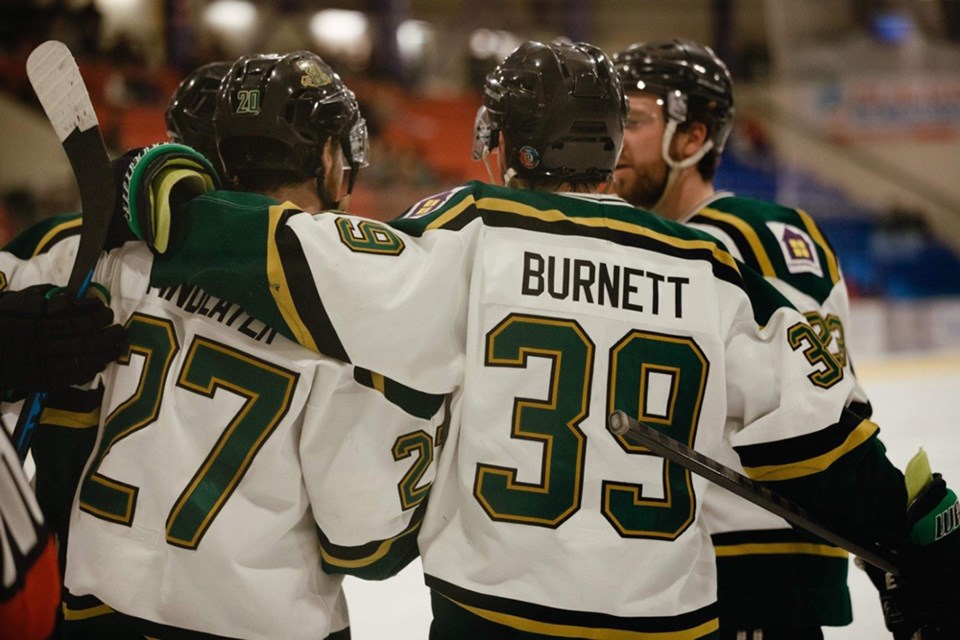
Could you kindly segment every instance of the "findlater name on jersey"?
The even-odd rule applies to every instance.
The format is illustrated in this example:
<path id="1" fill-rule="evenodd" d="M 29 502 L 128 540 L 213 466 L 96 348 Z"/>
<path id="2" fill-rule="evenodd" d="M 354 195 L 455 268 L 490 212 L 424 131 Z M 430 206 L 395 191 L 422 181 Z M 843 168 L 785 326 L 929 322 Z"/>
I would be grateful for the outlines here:
<path id="1" fill-rule="evenodd" d="M 186 284 L 163 288 L 150 287 L 148 293 L 174 304 L 187 313 L 196 314 L 215 320 L 227 327 L 233 328 L 240 333 L 259 342 L 263 342 L 268 345 L 273 343 L 277 331 L 250 316 L 236 304 L 216 298 L 208 294 L 199 287 Z"/>

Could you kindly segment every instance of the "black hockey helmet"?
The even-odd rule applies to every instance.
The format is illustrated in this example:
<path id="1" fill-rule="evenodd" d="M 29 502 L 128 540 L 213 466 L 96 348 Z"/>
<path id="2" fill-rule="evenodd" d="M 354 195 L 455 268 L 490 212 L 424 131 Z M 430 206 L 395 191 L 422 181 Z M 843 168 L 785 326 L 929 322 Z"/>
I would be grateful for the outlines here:
<path id="1" fill-rule="evenodd" d="M 233 64 L 221 86 L 215 114 L 217 145 L 227 176 L 232 179 L 242 175 L 269 172 L 287 172 L 298 179 L 323 178 L 322 155 L 324 144 L 329 137 L 337 140 L 350 171 L 348 193 L 352 190 L 359 168 L 366 166 L 369 148 L 366 125 L 353 92 L 346 87 L 339 75 L 316 54 L 304 50 L 287 54 L 258 54 L 243 56 Z"/>
<path id="2" fill-rule="evenodd" d="M 189 146 L 201 153 L 217 167 L 220 163 L 215 140 L 213 121 L 217 95 L 221 81 L 231 67 L 230 62 L 213 62 L 197 68 L 184 78 L 171 98 L 165 112 L 165 117 L 168 134 L 171 141 Z"/>
<path id="3" fill-rule="evenodd" d="M 482 106 L 478 112 L 474 132 L 474 159 L 480 159 L 484 149 L 491 150 L 497 147 L 500 131 L 505 136 L 505 163 L 514 174 L 523 179 L 547 178 L 568 181 L 604 181 L 611 175 L 621 148 L 628 106 L 612 63 L 600 49 L 585 43 L 565 44 L 528 41 L 517 48 L 486 78 Z"/>
<path id="4" fill-rule="evenodd" d="M 726 64 L 708 47 L 683 38 L 630 45 L 626 50 L 614 54 L 613 60 L 626 92 L 643 91 L 658 95 L 665 100 L 665 113 L 667 120 L 682 124 L 697 114 L 709 119 L 711 147 L 721 153 L 732 128 L 734 107 L 732 78 Z"/>

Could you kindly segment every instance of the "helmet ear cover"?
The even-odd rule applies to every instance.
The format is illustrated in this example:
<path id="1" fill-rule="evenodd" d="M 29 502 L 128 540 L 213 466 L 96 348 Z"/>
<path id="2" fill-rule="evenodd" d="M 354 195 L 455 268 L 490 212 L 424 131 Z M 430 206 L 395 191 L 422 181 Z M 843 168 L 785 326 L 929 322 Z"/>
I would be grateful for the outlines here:
<path id="1" fill-rule="evenodd" d="M 602 182 L 611 175 L 622 143 L 623 127 L 628 107 L 615 71 L 606 56 L 598 49 L 589 45 L 545 44 L 529 41 L 517 48 L 485 80 L 483 104 L 475 119 L 473 157 L 477 158 L 496 147 L 502 132 L 505 150 L 505 163 L 515 175 L 529 181 L 549 180 Z"/>

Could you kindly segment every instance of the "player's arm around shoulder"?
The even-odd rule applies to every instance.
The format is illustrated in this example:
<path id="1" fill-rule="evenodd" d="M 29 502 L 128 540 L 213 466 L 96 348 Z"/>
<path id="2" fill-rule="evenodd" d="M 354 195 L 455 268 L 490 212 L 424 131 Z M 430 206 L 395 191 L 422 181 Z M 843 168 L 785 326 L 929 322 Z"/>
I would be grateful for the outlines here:
<path id="1" fill-rule="evenodd" d="M 250 194 L 212 192 L 195 198 L 177 211 L 167 251 L 156 258 L 150 277 L 153 286 L 198 285 L 212 295 L 237 303 L 250 314 L 308 349 L 381 372 L 412 386 L 431 391 L 450 391 L 450 380 L 457 380 L 466 307 L 461 298 L 469 293 L 470 267 L 480 226 L 471 188 L 458 193 L 418 219 L 406 218 L 407 230 L 398 221 L 389 225 L 361 217 L 337 213 L 306 215 L 295 207 Z M 391 355 L 399 345 L 424 345 L 408 358 L 399 360 Z"/>
<path id="2" fill-rule="evenodd" d="M 305 413 L 300 449 L 304 478 L 317 524 L 324 569 L 329 573 L 348 574 L 367 579 L 382 579 L 394 575 L 418 555 L 416 542 L 429 491 L 436 474 L 437 456 L 445 438 L 449 415 L 443 396 L 420 393 L 373 372 L 325 360 L 319 364 L 315 384 Z"/>

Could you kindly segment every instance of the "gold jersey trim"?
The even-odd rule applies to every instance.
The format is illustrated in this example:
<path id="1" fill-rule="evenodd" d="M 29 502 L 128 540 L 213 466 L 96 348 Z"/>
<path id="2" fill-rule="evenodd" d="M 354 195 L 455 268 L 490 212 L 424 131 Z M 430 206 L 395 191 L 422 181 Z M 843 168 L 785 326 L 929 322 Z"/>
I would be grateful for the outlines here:
<path id="1" fill-rule="evenodd" d="M 782 465 L 773 465 L 757 467 L 744 467 L 746 474 L 753 479 L 765 481 L 774 481 L 795 479 L 815 474 L 823 471 L 840 458 L 865 442 L 878 430 L 878 426 L 870 420 L 863 420 L 847 437 L 839 446 L 827 452 L 815 457 Z"/>

